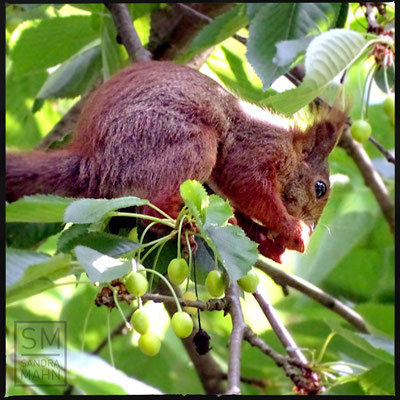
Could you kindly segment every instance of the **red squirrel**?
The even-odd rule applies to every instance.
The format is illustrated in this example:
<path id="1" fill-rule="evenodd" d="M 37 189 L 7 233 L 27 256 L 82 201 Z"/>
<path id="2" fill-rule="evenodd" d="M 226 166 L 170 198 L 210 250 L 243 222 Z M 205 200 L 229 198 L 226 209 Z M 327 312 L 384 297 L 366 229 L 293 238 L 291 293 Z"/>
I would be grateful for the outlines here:
<path id="1" fill-rule="evenodd" d="M 242 227 L 250 238 L 259 243 L 259 252 L 279 263 L 286 248 L 304 252 L 329 196 L 329 174 L 327 158 L 337 142 L 346 120 L 345 113 L 335 108 L 326 110 L 304 131 L 284 117 L 239 99 L 221 87 L 218 83 L 194 69 L 171 62 L 148 61 L 136 63 L 120 71 L 99 87 L 86 102 L 76 126 L 74 137 L 65 149 L 6 154 L 6 201 L 14 201 L 22 196 L 37 193 L 48 193 L 74 197 L 109 198 L 131 195 L 147 199 L 175 218 L 183 204 L 178 188 L 186 179 L 195 179 L 208 185 L 214 192 L 229 200 L 235 211 L 235 223 Z"/>

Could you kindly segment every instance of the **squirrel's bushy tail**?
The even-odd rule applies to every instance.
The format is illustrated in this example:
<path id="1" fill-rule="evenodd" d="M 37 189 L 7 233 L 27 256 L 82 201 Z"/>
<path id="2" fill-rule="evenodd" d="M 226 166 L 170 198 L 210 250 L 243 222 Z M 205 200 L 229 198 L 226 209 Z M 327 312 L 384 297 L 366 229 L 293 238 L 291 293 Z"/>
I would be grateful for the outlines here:
<path id="1" fill-rule="evenodd" d="M 25 195 L 30 195 L 38 193 L 45 194 L 56 194 L 62 196 L 78 197 L 82 195 L 79 188 L 79 174 L 81 159 L 79 155 L 65 150 L 55 150 L 50 152 L 38 151 L 34 151 L 18 153 L 10 152 L 6 154 L 6 200 L 12 202 Z"/>

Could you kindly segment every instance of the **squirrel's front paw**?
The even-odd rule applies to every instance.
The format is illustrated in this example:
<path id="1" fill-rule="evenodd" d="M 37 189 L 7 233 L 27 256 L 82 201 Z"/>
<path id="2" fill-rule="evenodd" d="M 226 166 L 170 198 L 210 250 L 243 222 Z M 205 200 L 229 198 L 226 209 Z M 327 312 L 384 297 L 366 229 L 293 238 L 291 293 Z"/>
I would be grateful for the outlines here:
<path id="1" fill-rule="evenodd" d="M 286 233 L 282 233 L 277 237 L 277 241 L 289 249 L 298 251 L 304 253 L 308 246 L 311 233 L 312 232 L 309 226 L 301 220 L 296 219 L 294 223 L 289 227 Z"/>

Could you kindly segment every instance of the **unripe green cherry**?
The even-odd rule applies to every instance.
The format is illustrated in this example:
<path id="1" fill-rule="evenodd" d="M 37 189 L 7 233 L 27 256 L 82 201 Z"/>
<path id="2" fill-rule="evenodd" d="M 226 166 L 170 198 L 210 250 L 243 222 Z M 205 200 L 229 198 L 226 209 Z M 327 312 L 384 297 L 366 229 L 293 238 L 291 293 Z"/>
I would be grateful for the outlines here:
<path id="1" fill-rule="evenodd" d="M 148 332 L 149 328 L 149 321 L 147 315 L 145 311 L 141 309 L 137 309 L 132 315 L 131 320 L 131 324 L 136 331 L 141 334 L 144 334 Z"/>
<path id="2" fill-rule="evenodd" d="M 354 139 L 358 141 L 359 142 L 363 142 L 367 140 L 370 137 L 372 129 L 370 125 L 367 121 L 363 120 L 356 120 L 351 127 L 351 133 Z"/>
<path id="3" fill-rule="evenodd" d="M 214 270 L 210 271 L 206 278 L 205 283 L 207 289 L 211 296 L 215 297 L 219 297 L 223 295 L 225 290 L 225 284 L 223 276 L 221 272 L 217 270 Z"/>
<path id="4" fill-rule="evenodd" d="M 196 294 L 192 291 L 186 291 L 182 296 L 183 299 L 187 300 L 196 301 L 197 299 L 197 298 Z M 195 315 L 197 311 L 197 309 L 198 308 L 186 306 L 188 307 L 184 307 L 184 309 L 187 313 L 191 315 Z"/>
<path id="5" fill-rule="evenodd" d="M 144 274 L 135 272 L 132 272 L 126 277 L 125 282 L 125 286 L 130 293 L 138 297 L 141 296 L 146 293 L 146 292 L 148 288 L 148 282 Z"/>
<path id="6" fill-rule="evenodd" d="M 180 285 L 187 278 L 189 273 L 189 269 L 186 260 L 182 258 L 175 258 L 170 261 L 168 268 L 168 276 L 171 282 L 175 284 L 176 285 Z"/>
<path id="7" fill-rule="evenodd" d="M 383 102 L 383 109 L 387 116 L 391 119 L 395 118 L 394 117 L 395 111 L 395 101 L 393 97 L 391 96 L 387 96 L 385 100 Z"/>
<path id="8" fill-rule="evenodd" d="M 256 292 L 259 281 L 259 278 L 257 274 L 252 270 L 251 269 L 248 273 L 237 281 L 240 287 L 246 292 L 252 293 Z"/>
<path id="9" fill-rule="evenodd" d="M 173 329 L 177 336 L 181 338 L 185 338 L 189 336 L 192 332 L 193 328 L 193 321 L 189 314 L 185 312 L 181 311 L 182 312 L 176 312 L 173 316 L 171 321 Z"/>
<path id="10" fill-rule="evenodd" d="M 138 343 L 140 350 L 145 354 L 149 356 L 153 356 L 157 354 L 159 352 L 161 345 L 161 341 L 157 335 L 155 333 L 151 332 L 147 332 L 146 334 L 140 336 Z"/>

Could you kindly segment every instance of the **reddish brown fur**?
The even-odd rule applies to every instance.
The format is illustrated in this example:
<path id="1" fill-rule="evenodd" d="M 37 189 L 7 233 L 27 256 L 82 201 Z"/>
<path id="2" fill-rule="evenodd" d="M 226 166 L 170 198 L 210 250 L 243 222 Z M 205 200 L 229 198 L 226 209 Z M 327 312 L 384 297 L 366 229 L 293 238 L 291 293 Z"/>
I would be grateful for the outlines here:
<path id="1" fill-rule="evenodd" d="M 80 197 L 115 197 L 134 195 L 148 199 L 167 212 L 176 215 L 180 206 L 179 185 L 188 178 L 208 183 L 219 194 L 230 199 L 237 212 L 238 222 L 252 238 L 260 243 L 260 251 L 278 261 L 285 247 L 303 252 L 307 246 L 309 236 L 318 220 L 329 195 L 316 199 L 314 187 L 316 180 L 323 180 L 329 188 L 327 157 L 334 146 L 345 120 L 345 114 L 335 109 L 326 113 L 304 133 L 283 118 L 237 99 L 211 79 L 195 70 L 169 62 L 150 61 L 135 64 L 121 71 L 101 86 L 87 102 L 78 121 L 74 138 L 65 150 L 21 154 L 15 153 L 7 154 L 6 173 L 7 201 L 13 201 L 24 195 L 35 193 L 55 193 L 61 195 Z M 256 218 L 264 227 L 252 223 L 248 217 Z M 274 242 L 264 236 L 268 234 L 274 236 Z"/>

